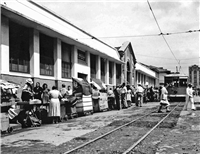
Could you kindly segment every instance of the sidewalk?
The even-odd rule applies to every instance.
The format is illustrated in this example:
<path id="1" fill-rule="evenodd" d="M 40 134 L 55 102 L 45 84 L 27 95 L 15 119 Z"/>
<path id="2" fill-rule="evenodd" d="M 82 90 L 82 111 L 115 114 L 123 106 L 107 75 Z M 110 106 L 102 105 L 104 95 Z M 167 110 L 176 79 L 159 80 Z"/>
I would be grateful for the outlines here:
<path id="1" fill-rule="evenodd" d="M 134 106 L 127 109 L 95 113 L 92 115 L 75 118 L 62 123 L 54 124 L 43 125 L 40 127 L 34 127 L 26 129 L 20 129 L 12 134 L 5 136 L 1 138 L 2 149 L 2 153 L 16 153 L 12 151 L 14 150 L 23 153 L 23 150 L 32 149 L 37 146 L 38 151 L 51 148 L 51 149 L 75 138 L 96 130 L 105 126 L 111 123 L 116 120 L 120 120 L 125 118 L 131 115 L 142 113 L 145 109 L 154 107 L 160 104 L 157 102 L 153 103 L 148 103 L 143 105 L 143 107 L 133 111 Z M 163 140 L 159 143 L 156 154 L 173 154 L 171 153 L 182 154 L 193 154 L 189 151 L 193 150 L 199 150 L 199 153 L 200 154 L 200 100 L 199 98 L 194 100 L 198 103 L 196 103 L 197 111 L 182 111 L 176 127 L 168 133 L 169 135 Z M 199 154 L 198 151 L 194 151 L 194 154 Z"/>
<path id="2" fill-rule="evenodd" d="M 51 144 L 55 146 L 57 146 L 66 142 L 76 137 L 79 137 L 87 133 L 94 131 L 111 123 L 116 120 L 120 120 L 126 118 L 126 117 L 131 115 L 140 113 L 144 110 L 158 105 L 159 101 L 154 103 L 150 103 L 144 104 L 142 108 L 139 108 L 133 112 L 132 108 L 136 107 L 134 106 L 133 106 L 127 109 L 120 110 L 116 110 L 104 112 L 95 113 L 92 115 L 85 116 L 72 119 L 62 123 L 54 124 L 43 125 L 39 127 L 34 127 L 26 129 L 18 130 L 15 134 L 15 131 L 13 134 L 5 136 L 1 138 L 1 143 L 7 147 L 18 146 L 30 146 L 30 140 L 31 141 L 38 141 L 43 144 Z M 25 141 L 29 141 L 29 142 L 25 142 Z"/>

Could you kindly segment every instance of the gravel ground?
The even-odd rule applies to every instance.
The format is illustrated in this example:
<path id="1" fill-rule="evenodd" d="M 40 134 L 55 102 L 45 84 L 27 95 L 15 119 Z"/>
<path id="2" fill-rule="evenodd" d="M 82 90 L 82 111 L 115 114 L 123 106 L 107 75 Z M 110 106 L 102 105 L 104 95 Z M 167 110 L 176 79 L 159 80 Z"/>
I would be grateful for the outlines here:
<path id="1" fill-rule="evenodd" d="M 137 140 L 154 126 L 155 126 L 160 119 L 166 115 L 166 113 L 158 114 L 158 112 L 156 117 L 154 113 L 152 117 L 148 117 L 132 124 L 131 125 L 113 133 L 104 138 L 81 149 L 74 152 L 74 153 L 79 154 L 106 154 L 122 153 L 124 151 L 129 147 L 130 147 L 132 142 L 133 143 L 137 141 Z M 163 123 L 166 125 L 160 127 L 166 127 L 170 128 L 176 124 L 178 116 L 174 117 L 175 114 L 179 114 L 180 112 L 180 108 L 176 110 L 172 116 L 172 117 L 167 118 L 170 119 L 167 123 Z M 129 117 L 124 121 L 121 120 L 115 121 L 106 127 L 103 128 L 111 128 L 110 130 L 121 125 L 126 123 L 130 121 Z M 156 109 L 154 108 L 153 107 L 152 111 Z M 91 134 L 94 139 L 94 137 L 90 132 L 90 136 Z M 70 142 L 74 144 L 76 144 L 76 143 Z"/>
<path id="2" fill-rule="evenodd" d="M 196 134 L 200 134 L 200 127 L 194 125 L 200 121 L 200 116 L 186 115 L 179 119 L 179 114 L 182 109 L 183 105 L 176 109 L 164 123 L 162 123 L 160 127 L 155 130 L 135 149 L 130 153 L 143 154 L 180 154 L 176 151 L 178 151 L 182 154 L 200 154 L 200 137 Z M 81 119 L 77 124 L 81 125 L 80 130 L 86 129 L 85 130 L 93 128 L 97 130 L 75 138 L 65 143 L 55 146 L 51 144 L 45 143 L 40 140 L 21 140 L 17 142 L 12 145 L 12 150 L 5 145 L 1 145 L 4 150 L 4 153 L 16 153 L 43 154 L 41 153 L 56 154 L 63 153 L 103 134 L 129 121 L 142 115 L 148 113 L 153 110 L 157 110 L 159 107 L 148 107 L 141 111 L 138 110 L 142 108 L 134 107 L 127 110 L 125 114 L 105 116 L 97 116 L 85 118 Z M 96 143 L 86 147 L 82 150 L 76 151 L 76 153 L 87 154 L 118 154 L 120 153 L 130 146 L 130 143 L 134 143 L 137 138 L 145 133 L 153 127 L 157 122 L 160 118 L 166 115 L 165 113 L 159 113 L 159 114 L 155 112 L 151 117 L 140 121 L 135 124 L 137 125 L 131 125 L 123 130 L 114 133 L 101 140 Z M 73 123 L 73 119 L 68 125 L 67 131 L 72 128 L 73 129 L 77 123 Z M 100 127 L 95 123 L 101 123 L 102 122 L 108 123 L 105 127 Z M 177 125 L 178 117 L 181 124 Z M 18 145 L 27 145 L 23 147 Z M 190 140 L 188 143 L 188 139 Z"/>

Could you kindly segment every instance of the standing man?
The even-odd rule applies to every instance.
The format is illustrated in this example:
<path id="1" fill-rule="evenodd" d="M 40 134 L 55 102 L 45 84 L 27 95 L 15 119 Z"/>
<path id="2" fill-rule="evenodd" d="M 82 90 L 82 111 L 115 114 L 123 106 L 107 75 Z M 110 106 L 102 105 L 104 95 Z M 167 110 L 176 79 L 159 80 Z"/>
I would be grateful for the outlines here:
<path id="1" fill-rule="evenodd" d="M 119 111 L 121 108 L 121 92 L 120 87 L 118 84 L 114 90 L 114 92 L 116 103 L 116 107 Z"/>
<path id="2" fill-rule="evenodd" d="M 122 84 L 121 95 L 121 100 L 122 108 L 127 108 L 128 107 L 127 104 L 126 99 L 127 89 L 125 83 Z"/>
<path id="3" fill-rule="evenodd" d="M 161 109 L 163 108 L 161 107 L 166 107 L 166 112 L 170 112 L 169 108 L 170 104 L 168 101 L 168 97 L 167 99 L 168 95 L 168 92 L 166 88 L 167 88 L 168 84 L 166 83 L 165 83 L 161 90 L 161 97 L 160 106 L 158 112 L 158 113 L 162 113 Z"/>
<path id="4" fill-rule="evenodd" d="M 187 109 L 189 102 L 192 110 L 196 110 L 195 106 L 194 105 L 194 101 L 193 94 L 194 90 L 192 88 L 192 84 L 189 83 L 187 88 L 186 89 L 186 99 L 185 110 L 187 110 Z"/>
<path id="5" fill-rule="evenodd" d="M 115 99 L 114 93 L 111 87 L 110 90 L 109 88 L 107 95 L 108 93 L 108 105 L 110 110 L 116 109 L 115 108 L 115 103 L 114 105 Z"/>
<path id="6" fill-rule="evenodd" d="M 142 107 L 143 103 L 143 99 L 144 89 L 141 85 L 142 84 L 138 84 L 137 90 L 136 91 L 137 97 L 137 101 L 136 106 L 138 106 Z"/>
<path id="7" fill-rule="evenodd" d="M 67 94 L 67 90 L 65 84 L 62 84 L 62 89 L 61 87 L 60 92 L 63 98 L 65 98 Z"/>

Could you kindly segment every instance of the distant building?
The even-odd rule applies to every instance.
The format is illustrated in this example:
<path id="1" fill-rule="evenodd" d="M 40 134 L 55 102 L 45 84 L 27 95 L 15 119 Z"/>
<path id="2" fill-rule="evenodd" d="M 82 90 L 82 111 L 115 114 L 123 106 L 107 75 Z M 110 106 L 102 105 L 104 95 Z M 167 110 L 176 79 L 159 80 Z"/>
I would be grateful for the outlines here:
<path id="1" fill-rule="evenodd" d="M 196 65 L 193 65 L 189 67 L 189 82 L 192 83 L 195 88 L 200 88 L 200 67 Z"/>
<path id="2" fill-rule="evenodd" d="M 158 67 L 149 65 L 148 67 L 152 70 L 156 72 L 156 76 L 157 78 L 156 82 L 156 86 L 164 85 L 164 76 L 171 73 L 172 72 L 168 70 L 163 68 L 164 67 Z"/>
<path id="3" fill-rule="evenodd" d="M 135 73 L 136 71 L 135 76 L 135 84 L 137 87 L 137 84 L 141 84 L 142 86 L 147 87 L 147 86 L 149 87 L 153 86 L 151 87 L 156 87 L 156 82 L 157 78 L 156 76 L 156 72 L 152 70 L 146 65 L 142 63 L 137 62 L 136 64 Z"/>

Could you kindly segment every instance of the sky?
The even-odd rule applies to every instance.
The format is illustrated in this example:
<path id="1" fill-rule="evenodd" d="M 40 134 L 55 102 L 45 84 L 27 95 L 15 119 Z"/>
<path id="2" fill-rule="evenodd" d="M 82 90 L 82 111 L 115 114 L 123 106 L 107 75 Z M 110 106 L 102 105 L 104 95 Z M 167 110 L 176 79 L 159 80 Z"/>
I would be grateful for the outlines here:
<path id="1" fill-rule="evenodd" d="M 199 16 L 200 12 L 199 1 L 195 0 L 167 0 L 149 0 L 149 3 L 153 11 L 155 19 L 146 0 L 120 0 L 80 0 L 75 0 L 71 1 L 67 0 L 57 1 L 41 0 L 43 1 L 34 0 L 49 9 L 55 13 L 69 21 L 75 25 L 113 47 L 118 47 L 127 41 L 131 42 L 137 61 L 146 64 L 164 68 L 174 72 L 176 71 L 176 66 L 179 68 L 181 73 L 188 75 L 188 67 L 195 64 L 200 65 L 199 35 L 199 31 L 190 33 L 185 33 L 190 30 L 200 30 L 200 20 Z M 177 34 L 167 35 L 157 35 L 161 33 L 175 33 Z M 160 27 L 159 31 L 158 25 Z M 157 20 L 158 26 L 156 23 Z"/>

